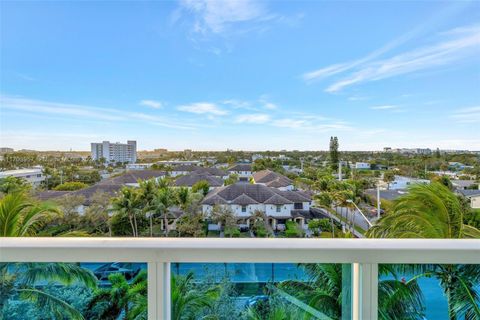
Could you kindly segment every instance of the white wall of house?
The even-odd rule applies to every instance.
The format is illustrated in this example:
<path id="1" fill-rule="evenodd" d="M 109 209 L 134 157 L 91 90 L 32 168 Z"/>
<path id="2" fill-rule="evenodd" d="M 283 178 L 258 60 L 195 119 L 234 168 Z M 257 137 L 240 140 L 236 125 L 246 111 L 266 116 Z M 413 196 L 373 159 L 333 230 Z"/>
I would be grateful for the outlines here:
<path id="1" fill-rule="evenodd" d="M 149 169 L 151 166 L 152 168 L 153 163 L 130 163 L 126 165 L 126 170 L 142 170 Z"/>
<path id="2" fill-rule="evenodd" d="M 273 216 L 271 217 L 280 216 L 290 216 L 292 210 L 294 210 L 295 206 L 294 204 L 287 204 L 279 205 L 279 211 L 277 211 L 277 205 L 271 204 L 264 204 L 254 204 L 248 205 L 242 208 L 242 206 L 233 204 L 225 205 L 221 205 L 224 207 L 229 207 L 235 214 L 239 218 L 251 216 L 256 210 L 260 211 L 265 212 L 267 216 Z M 202 205 L 202 212 L 207 215 L 211 213 L 213 206 L 209 205 Z M 302 202 L 302 210 L 310 210 L 310 202 Z"/>
<path id="3" fill-rule="evenodd" d="M 354 166 L 355 169 L 370 169 L 371 167 L 372 166 L 368 163 L 362 162 L 356 162 Z"/>
<path id="4" fill-rule="evenodd" d="M 477 196 L 471 196 L 470 198 L 470 202 L 471 208 L 476 209 L 480 209 L 480 195 L 475 195 Z"/>
<path id="5" fill-rule="evenodd" d="M 252 171 L 228 171 L 229 174 L 236 174 L 240 179 L 240 177 L 243 178 L 248 178 L 252 177 Z"/>
<path id="6" fill-rule="evenodd" d="M 43 173 L 41 168 L 33 168 L 31 169 L 25 169 L 11 170 L 0 172 L 0 178 L 5 178 L 10 176 L 23 179 L 34 187 L 38 186 L 46 179 Z"/>

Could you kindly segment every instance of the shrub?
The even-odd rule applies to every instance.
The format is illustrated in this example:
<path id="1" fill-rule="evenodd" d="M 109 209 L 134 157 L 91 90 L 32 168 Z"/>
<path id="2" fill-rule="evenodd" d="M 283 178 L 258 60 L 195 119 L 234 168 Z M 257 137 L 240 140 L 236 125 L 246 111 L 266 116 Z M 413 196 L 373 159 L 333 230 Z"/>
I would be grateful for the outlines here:
<path id="1" fill-rule="evenodd" d="M 224 232 L 224 235 L 225 237 L 236 238 L 240 237 L 240 230 L 237 228 L 226 228 Z"/>
<path id="2" fill-rule="evenodd" d="M 82 189 L 88 187 L 88 185 L 84 183 L 80 182 L 66 182 L 62 184 L 55 187 L 54 190 L 59 191 L 74 191 Z"/>

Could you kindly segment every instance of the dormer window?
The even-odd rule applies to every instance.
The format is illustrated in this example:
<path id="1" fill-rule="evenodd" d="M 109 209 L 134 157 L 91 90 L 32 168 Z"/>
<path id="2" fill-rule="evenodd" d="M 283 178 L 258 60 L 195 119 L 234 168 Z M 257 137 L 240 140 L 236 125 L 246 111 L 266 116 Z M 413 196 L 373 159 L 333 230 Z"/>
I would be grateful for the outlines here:
<path id="1" fill-rule="evenodd" d="M 277 213 L 281 212 L 282 206 L 280 205 L 276 205 L 276 211 Z"/>
<path id="2" fill-rule="evenodd" d="M 241 208 L 241 212 L 246 212 L 247 210 L 247 206 L 243 205 Z"/>

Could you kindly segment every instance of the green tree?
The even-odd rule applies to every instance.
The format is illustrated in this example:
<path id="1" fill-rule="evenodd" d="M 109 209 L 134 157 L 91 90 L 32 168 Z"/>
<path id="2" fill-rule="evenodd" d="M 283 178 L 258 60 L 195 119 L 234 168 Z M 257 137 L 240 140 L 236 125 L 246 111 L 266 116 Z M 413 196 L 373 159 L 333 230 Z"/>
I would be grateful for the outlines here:
<path id="1" fill-rule="evenodd" d="M 341 319 L 342 307 L 342 301 L 350 295 L 349 290 L 342 284 L 342 264 L 300 264 L 309 277 L 307 282 L 292 280 L 282 282 L 278 286 L 280 290 L 284 290 L 332 319 Z M 419 320 L 423 319 L 423 297 L 417 283 L 416 279 L 412 279 L 408 284 L 398 280 L 395 272 L 389 265 L 380 265 L 379 274 L 393 276 L 393 280 L 380 280 L 378 285 L 379 291 L 379 318 L 383 320 L 406 319 Z"/>
<path id="2" fill-rule="evenodd" d="M 339 150 L 338 152 L 339 146 L 338 139 L 335 135 L 335 137 L 331 137 L 330 140 L 329 149 L 330 163 L 333 170 L 337 170 L 338 169 L 339 159 Z"/>
<path id="3" fill-rule="evenodd" d="M 189 273 L 185 276 L 180 276 L 172 274 L 171 279 L 171 315 L 173 320 L 195 319 L 200 314 L 205 313 L 205 309 L 211 309 L 220 295 L 220 288 L 217 286 L 211 286 L 203 290 L 195 285 L 193 281 L 194 277 L 193 273 Z M 209 319 L 207 316 L 205 319 Z"/>
<path id="4" fill-rule="evenodd" d="M 143 270 L 129 283 L 123 274 L 117 273 L 109 275 L 108 278 L 111 284 L 111 288 L 101 288 L 95 291 L 94 295 L 88 306 L 86 316 L 90 320 L 114 320 L 118 319 L 123 315 L 122 319 L 133 320 L 147 319 L 147 272 Z"/>
<path id="5" fill-rule="evenodd" d="M 391 185 L 389 184 L 395 180 L 395 173 L 392 171 L 385 171 L 383 175 L 383 181 L 387 183 L 387 188 L 388 190 L 390 186 Z"/>
<path id="6" fill-rule="evenodd" d="M 71 182 L 66 182 L 55 187 L 53 190 L 60 191 L 74 191 L 86 188 L 88 186 L 86 183 L 73 181 Z"/>
<path id="7" fill-rule="evenodd" d="M 170 187 L 160 188 L 156 193 L 152 203 L 151 213 L 159 215 L 163 220 L 165 236 L 168 236 L 169 228 L 169 218 L 173 217 L 169 211 L 170 207 L 176 204 L 176 198 L 174 190 Z"/>
<path id="8" fill-rule="evenodd" d="M 367 235 L 373 238 L 466 238 L 480 238 L 480 231 L 474 227 L 464 224 L 464 220 L 465 210 L 462 206 L 459 198 L 446 187 L 439 183 L 432 183 L 428 185 L 416 184 L 411 186 L 408 193 L 402 196 L 394 202 L 393 208 L 389 213 L 379 220 L 377 224 L 370 228 Z"/>
<path id="9" fill-rule="evenodd" d="M 232 229 L 237 227 L 237 217 L 236 217 L 234 212 L 228 207 L 217 205 L 215 206 L 214 206 L 211 212 L 211 218 L 215 223 L 219 223 L 223 228 L 224 230 L 228 229 Z"/>
<path id="10" fill-rule="evenodd" d="M 21 193 L 21 192 L 25 193 L 31 189 L 31 187 L 24 179 L 11 176 L 7 176 L 9 177 L 1 178 L 0 181 L 0 194 Z"/>
<path id="11" fill-rule="evenodd" d="M 202 181 L 199 181 L 192 186 L 192 192 L 200 192 L 205 196 L 208 194 L 210 187 L 209 183 L 205 180 L 200 180 Z"/>
<path id="12" fill-rule="evenodd" d="M 30 301 L 46 316 L 50 314 L 56 319 L 63 319 L 66 317 L 69 319 L 80 320 L 84 319 L 81 313 L 72 306 L 60 298 L 43 290 L 39 285 L 43 283 L 53 283 L 65 285 L 80 284 L 92 289 L 97 287 L 96 277 L 88 270 L 84 269 L 77 265 L 72 263 L 0 263 L 0 318 L 9 316 L 3 313 L 9 303 L 9 297 L 17 296 L 22 300 Z"/>
<path id="13" fill-rule="evenodd" d="M 60 213 L 58 208 L 54 205 L 49 203 L 36 203 L 29 199 L 22 193 L 11 193 L 0 199 L 0 236 L 5 237 L 21 237 L 34 235 L 42 224 L 53 215 L 56 215 Z"/>
<path id="14" fill-rule="evenodd" d="M 127 216 L 131 227 L 133 237 L 138 237 L 138 217 L 142 212 L 142 202 L 140 196 L 140 192 L 135 189 L 127 187 L 123 187 L 120 191 L 119 195 L 113 199 L 112 204 L 112 210 L 119 215 Z"/>

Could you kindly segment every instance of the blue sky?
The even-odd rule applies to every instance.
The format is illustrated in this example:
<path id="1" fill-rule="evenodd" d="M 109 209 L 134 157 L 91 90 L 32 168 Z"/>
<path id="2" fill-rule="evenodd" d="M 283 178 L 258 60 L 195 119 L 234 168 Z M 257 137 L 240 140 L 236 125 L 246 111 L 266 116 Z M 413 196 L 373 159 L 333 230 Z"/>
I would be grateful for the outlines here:
<path id="1" fill-rule="evenodd" d="M 330 135 L 338 136 L 342 150 L 379 150 L 385 146 L 480 150 L 480 2 L 473 2 L 305 1 L 198 1 L 172 2 L 149 1 L 59 2 L 1 2 L 0 80 L 1 146 L 42 150 L 89 150 L 89 142 L 105 140 L 120 141 L 136 139 L 140 150 L 155 148 L 209 150 L 241 149 L 246 150 L 327 150 Z"/>

